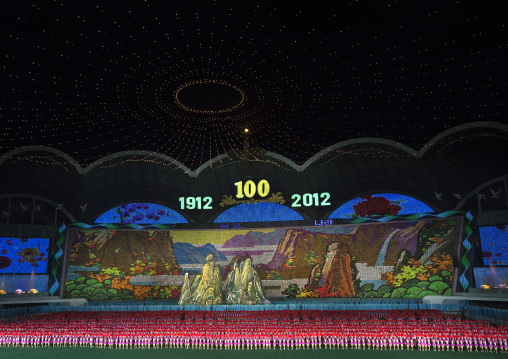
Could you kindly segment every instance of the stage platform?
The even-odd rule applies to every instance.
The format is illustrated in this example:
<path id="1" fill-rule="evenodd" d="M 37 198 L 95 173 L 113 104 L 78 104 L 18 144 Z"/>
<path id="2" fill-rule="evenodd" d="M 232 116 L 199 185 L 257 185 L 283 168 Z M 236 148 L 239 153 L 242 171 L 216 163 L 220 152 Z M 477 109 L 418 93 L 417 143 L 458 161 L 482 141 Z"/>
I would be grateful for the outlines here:
<path id="1" fill-rule="evenodd" d="M 422 300 L 422 304 L 458 304 L 469 301 L 501 302 L 508 302 L 508 292 L 504 291 L 505 292 L 491 292 L 487 293 L 483 292 L 473 293 L 461 293 L 460 295 L 448 296 L 425 296 Z"/>
<path id="2" fill-rule="evenodd" d="M 39 304 L 55 305 L 68 306 L 84 306 L 89 302 L 85 299 L 78 298 L 76 299 L 64 299 L 54 296 L 49 296 L 27 295 L 21 294 L 19 295 L 0 295 L 0 306 L 11 305 L 32 305 Z"/>

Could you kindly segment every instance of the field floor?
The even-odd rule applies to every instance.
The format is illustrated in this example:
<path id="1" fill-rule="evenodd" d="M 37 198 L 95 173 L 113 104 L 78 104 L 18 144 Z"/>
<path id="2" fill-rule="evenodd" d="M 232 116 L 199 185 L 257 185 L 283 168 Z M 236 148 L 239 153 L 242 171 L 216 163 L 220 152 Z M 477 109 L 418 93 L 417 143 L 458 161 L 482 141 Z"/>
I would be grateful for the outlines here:
<path id="1" fill-rule="evenodd" d="M 473 352 L 419 351 L 401 350 L 325 349 L 310 350 L 241 350 L 227 350 L 169 349 L 111 349 L 89 348 L 74 348 L 70 347 L 58 348 L 25 348 L 12 347 L 8 348 L 0 348 L 0 358 L 5 359 L 94 359 L 100 358 L 117 359 L 164 358 L 179 359 L 203 359 L 204 355 L 208 359 L 246 359 L 301 359 L 308 358 L 331 359 L 358 359 L 362 358 L 373 359 L 421 359 L 425 358 L 434 359 L 457 359 L 461 358 L 468 359 L 491 358 L 504 357 L 504 354 Z"/>

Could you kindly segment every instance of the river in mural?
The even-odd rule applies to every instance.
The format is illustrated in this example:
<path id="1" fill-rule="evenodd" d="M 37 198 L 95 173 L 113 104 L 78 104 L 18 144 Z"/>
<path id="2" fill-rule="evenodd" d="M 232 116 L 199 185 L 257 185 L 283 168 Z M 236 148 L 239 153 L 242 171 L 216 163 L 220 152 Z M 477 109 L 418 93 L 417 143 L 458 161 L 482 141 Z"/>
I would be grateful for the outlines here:
<path id="1" fill-rule="evenodd" d="M 226 281 L 236 263 L 248 260 L 258 275 L 266 298 L 356 297 L 361 298 L 416 298 L 428 295 L 451 295 L 452 250 L 457 231 L 455 218 L 446 218 L 384 223 L 286 228 L 252 229 L 148 231 L 72 230 L 70 234 L 72 242 L 65 293 L 66 297 L 106 300 L 179 299 L 186 275 L 190 278 L 200 274 L 205 263 L 213 257 L 214 265 L 220 269 L 221 283 Z"/>

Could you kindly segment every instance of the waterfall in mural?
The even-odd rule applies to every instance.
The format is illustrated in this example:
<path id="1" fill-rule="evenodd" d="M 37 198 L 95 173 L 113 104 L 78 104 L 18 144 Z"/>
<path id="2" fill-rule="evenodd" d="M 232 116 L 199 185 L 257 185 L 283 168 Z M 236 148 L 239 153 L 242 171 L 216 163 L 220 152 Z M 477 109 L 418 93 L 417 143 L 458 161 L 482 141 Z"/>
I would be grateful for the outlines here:
<path id="1" fill-rule="evenodd" d="M 382 246 L 378 257 L 375 265 L 378 266 L 383 266 L 385 259 L 387 250 L 391 240 L 395 234 L 400 230 L 398 229 L 396 229 L 387 237 Z"/>

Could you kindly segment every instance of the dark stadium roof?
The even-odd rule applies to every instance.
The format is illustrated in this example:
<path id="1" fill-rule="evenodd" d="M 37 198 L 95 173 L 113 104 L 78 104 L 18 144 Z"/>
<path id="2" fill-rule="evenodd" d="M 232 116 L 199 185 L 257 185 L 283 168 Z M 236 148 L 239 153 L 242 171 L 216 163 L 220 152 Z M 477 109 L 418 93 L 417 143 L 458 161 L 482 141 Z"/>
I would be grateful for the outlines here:
<path id="1" fill-rule="evenodd" d="M 171 157 L 192 170 L 233 148 L 243 148 L 242 134 L 247 127 L 251 133 L 250 145 L 284 156 L 300 165 L 325 148 L 347 140 L 368 137 L 390 139 L 417 152 L 434 137 L 455 126 L 480 121 L 507 123 L 506 101 L 508 97 L 506 66 L 508 62 L 506 16 L 502 17 L 502 2 L 432 1 L 235 1 L 109 1 L 99 2 L 63 1 L 12 1 L 3 5 L 4 36 L 2 63 L 2 89 L 0 154 L 25 146 L 49 146 L 67 154 L 84 166 L 102 157 L 122 151 L 144 150 Z"/>

